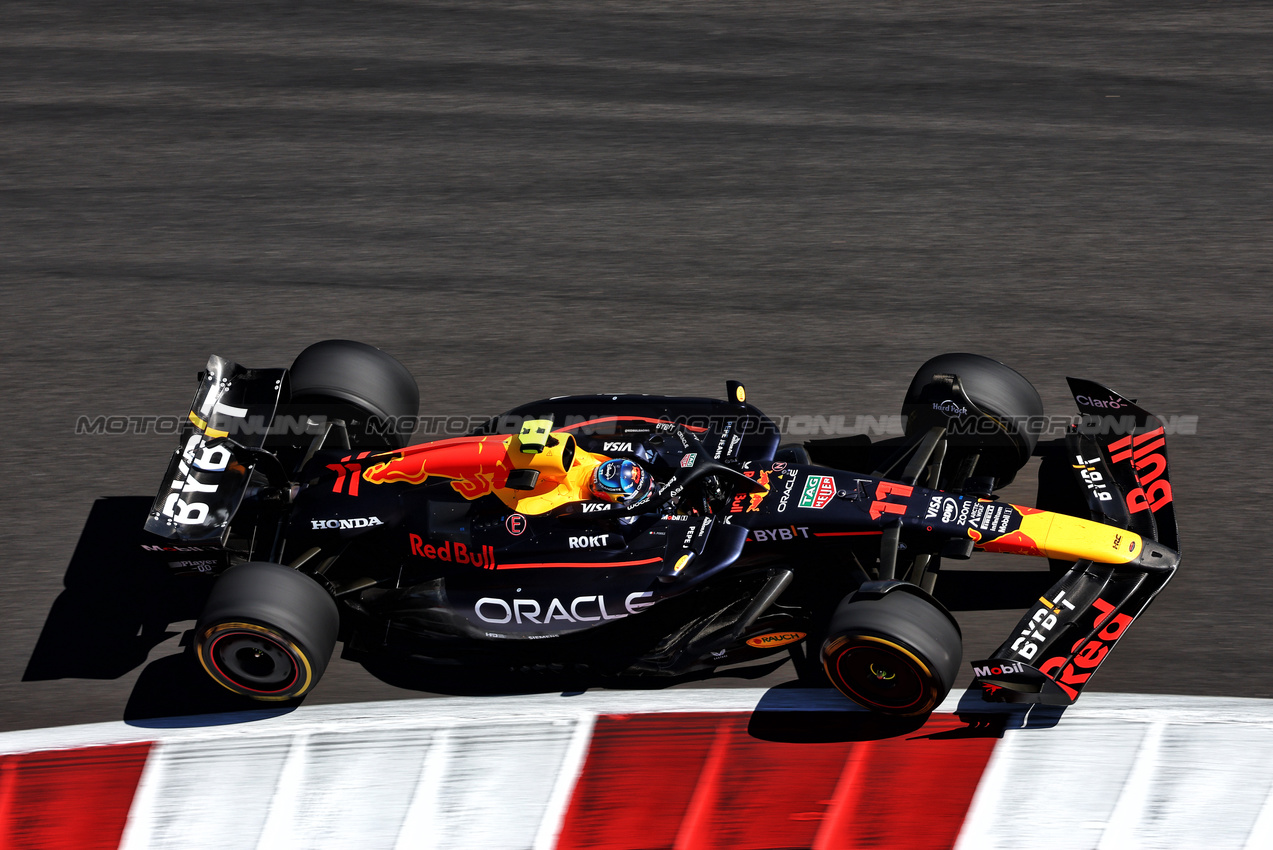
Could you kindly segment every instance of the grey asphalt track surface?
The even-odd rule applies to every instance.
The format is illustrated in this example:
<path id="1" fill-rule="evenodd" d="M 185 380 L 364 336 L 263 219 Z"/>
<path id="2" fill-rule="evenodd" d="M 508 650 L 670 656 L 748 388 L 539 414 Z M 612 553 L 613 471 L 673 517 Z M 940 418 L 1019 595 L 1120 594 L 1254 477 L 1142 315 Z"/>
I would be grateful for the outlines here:
<path id="1" fill-rule="evenodd" d="M 1064 375 L 1097 379 L 1165 416 L 1197 416 L 1197 433 L 1169 440 L 1184 559 L 1180 572 L 1093 679 L 1092 690 L 1273 697 L 1273 559 L 1269 555 L 1270 272 L 1273 264 L 1273 12 L 1267 3 L 619 3 L 8 3 L 0 6 L 0 375 L 5 427 L 0 438 L 0 730 L 122 718 L 144 670 L 172 671 L 185 621 L 137 643 L 135 657 L 106 674 L 31 671 L 85 524 L 103 499 L 154 495 L 174 440 L 165 434 L 75 435 L 78 416 L 183 415 L 210 352 L 253 366 L 284 366 L 310 341 L 355 338 L 391 351 L 418 376 L 425 414 L 488 415 L 545 395 L 606 391 L 722 395 L 727 377 L 745 381 L 751 400 L 774 416 L 894 415 L 914 368 L 941 351 L 976 351 L 1007 362 L 1035 381 L 1050 413 L 1071 414 Z M 418 697 L 338 659 L 310 703 Z M 966 661 L 988 654 L 1009 632 L 1019 611 L 963 611 Z M 91 571 L 93 540 L 77 561 Z M 1008 495 L 1031 504 L 1030 486 Z M 93 635 L 74 637 L 91 656 Z M 789 681 L 788 667 L 761 683 Z"/>

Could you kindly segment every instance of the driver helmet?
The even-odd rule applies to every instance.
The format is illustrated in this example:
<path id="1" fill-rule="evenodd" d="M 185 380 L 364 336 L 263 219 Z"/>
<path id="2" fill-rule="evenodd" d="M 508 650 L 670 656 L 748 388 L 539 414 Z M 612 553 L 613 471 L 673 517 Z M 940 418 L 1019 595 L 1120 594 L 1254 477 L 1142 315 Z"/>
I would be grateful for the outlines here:
<path id="1" fill-rule="evenodd" d="M 628 459 L 611 459 L 603 462 L 597 466 L 593 473 L 592 490 L 595 497 L 607 502 L 621 504 L 631 504 L 649 494 L 653 484 L 653 478 L 640 464 Z"/>

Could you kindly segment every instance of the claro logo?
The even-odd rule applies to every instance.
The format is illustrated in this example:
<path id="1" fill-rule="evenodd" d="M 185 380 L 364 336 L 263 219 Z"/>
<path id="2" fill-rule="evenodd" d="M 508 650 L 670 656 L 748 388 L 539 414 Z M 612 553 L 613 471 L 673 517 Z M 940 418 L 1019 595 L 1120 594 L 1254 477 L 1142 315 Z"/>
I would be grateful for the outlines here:
<path id="1" fill-rule="evenodd" d="M 1078 404 L 1095 408 L 1106 409 L 1119 409 L 1128 405 L 1123 400 L 1116 398 L 1101 399 L 1083 395 L 1078 395 L 1074 397 Z"/>
<path id="2" fill-rule="evenodd" d="M 481 621 L 492 624 L 525 623 L 548 625 L 557 620 L 562 620 L 570 623 L 620 619 L 639 612 L 655 603 L 651 601 L 641 601 L 652 596 L 652 591 L 628 593 L 624 605 L 626 612 L 620 612 L 601 595 L 576 597 L 567 604 L 558 598 L 551 599 L 546 606 L 539 600 L 517 598 L 508 600 L 492 597 L 485 597 L 478 600 L 474 607 L 474 612 Z"/>

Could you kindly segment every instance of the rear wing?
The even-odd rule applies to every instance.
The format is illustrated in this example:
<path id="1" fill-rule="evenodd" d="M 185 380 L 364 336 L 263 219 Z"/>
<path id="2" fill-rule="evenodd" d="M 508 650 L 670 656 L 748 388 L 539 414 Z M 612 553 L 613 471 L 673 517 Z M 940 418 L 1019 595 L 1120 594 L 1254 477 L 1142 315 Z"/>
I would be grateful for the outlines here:
<path id="1" fill-rule="evenodd" d="M 1075 561 L 1067 573 L 1023 616 L 1012 635 L 987 659 L 973 663 L 974 687 L 980 686 L 985 700 L 1071 705 L 1130 625 L 1170 579 L 1180 563 L 1179 544 L 1162 421 L 1129 400 L 1094 382 L 1070 378 L 1069 385 L 1083 420 L 1065 437 L 1064 448 L 1077 483 L 1084 492 L 1090 518 L 1141 537 L 1141 552 L 1127 564 L 1106 564 L 1084 559 Z"/>
<path id="2" fill-rule="evenodd" d="M 162 484 L 145 521 L 144 530 L 167 540 L 224 544 L 229 525 L 247 489 L 254 465 L 238 460 L 229 445 L 208 443 L 224 436 L 249 449 L 261 448 L 268 437 L 286 374 L 286 369 L 249 370 L 216 355 L 210 357 L 183 429 L 180 445 L 174 452 Z"/>

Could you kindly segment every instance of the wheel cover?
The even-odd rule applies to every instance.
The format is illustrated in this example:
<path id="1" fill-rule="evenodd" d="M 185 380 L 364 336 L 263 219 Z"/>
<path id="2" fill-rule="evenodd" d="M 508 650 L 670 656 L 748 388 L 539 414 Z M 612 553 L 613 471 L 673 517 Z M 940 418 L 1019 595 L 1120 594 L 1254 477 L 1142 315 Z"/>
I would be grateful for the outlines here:
<path id="1" fill-rule="evenodd" d="M 824 667 L 833 684 L 847 696 L 865 707 L 890 714 L 910 715 L 928 712 L 936 705 L 938 688 L 934 674 L 925 662 L 908 649 L 890 640 L 868 635 L 838 637 L 824 652 Z"/>
<path id="2" fill-rule="evenodd" d="M 239 623 L 222 623 L 206 628 L 203 633 L 198 655 L 205 670 L 215 680 L 232 691 L 261 700 L 284 700 L 296 697 L 308 690 L 313 680 L 312 668 L 304 652 L 294 643 L 279 632 L 255 624 Z"/>

